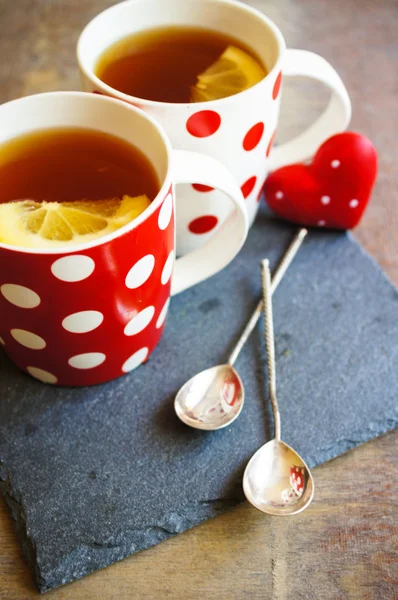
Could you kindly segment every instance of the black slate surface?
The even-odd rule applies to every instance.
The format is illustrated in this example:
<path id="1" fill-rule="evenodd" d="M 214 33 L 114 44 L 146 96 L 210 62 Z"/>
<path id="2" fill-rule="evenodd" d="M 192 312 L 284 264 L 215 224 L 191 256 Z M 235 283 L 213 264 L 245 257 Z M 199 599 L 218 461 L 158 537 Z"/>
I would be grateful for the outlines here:
<path id="1" fill-rule="evenodd" d="M 259 260 L 267 255 L 274 266 L 295 230 L 270 219 L 263 212 L 258 219 L 241 254 L 226 270 L 173 300 L 164 337 L 147 364 L 115 382 L 90 388 L 69 389 L 46 386 L 20 373 L 1 352 L 0 358 L 0 485 L 40 591 L 44 591 L 70 581 L 159 542 L 216 515 L 242 499 L 241 477 L 249 456 L 273 434 L 264 382 L 264 346 L 261 323 L 236 364 L 246 388 L 246 405 L 240 418 L 230 428 L 213 433 L 189 430 L 173 414 L 173 397 L 181 385 L 197 371 L 224 361 L 260 295 Z M 398 293 L 377 266 L 348 235 L 326 232 L 312 232 L 276 293 L 274 303 L 279 393 L 283 438 L 313 466 L 326 461 L 398 425 Z"/>

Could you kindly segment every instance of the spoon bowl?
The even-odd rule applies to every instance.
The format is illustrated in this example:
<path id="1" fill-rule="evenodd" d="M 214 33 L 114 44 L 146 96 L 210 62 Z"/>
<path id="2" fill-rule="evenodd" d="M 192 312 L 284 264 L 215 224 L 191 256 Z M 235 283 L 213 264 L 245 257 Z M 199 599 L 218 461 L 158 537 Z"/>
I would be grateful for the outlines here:
<path id="1" fill-rule="evenodd" d="M 230 364 L 224 364 L 207 369 L 189 380 L 180 390 L 175 399 L 175 410 L 178 417 L 186 424 L 197 429 L 208 430 L 220 429 L 230 425 L 239 415 L 244 405 L 244 390 L 242 382 L 238 374 Z"/>
<path id="2" fill-rule="evenodd" d="M 314 485 L 312 475 L 303 459 L 289 446 L 280 440 L 274 439 L 261 447 L 252 457 L 245 470 L 243 480 L 243 487 L 244 493 L 249 502 L 262 512 L 277 516 L 288 516 L 296 514 L 304 510 L 312 500 L 314 492 Z"/>

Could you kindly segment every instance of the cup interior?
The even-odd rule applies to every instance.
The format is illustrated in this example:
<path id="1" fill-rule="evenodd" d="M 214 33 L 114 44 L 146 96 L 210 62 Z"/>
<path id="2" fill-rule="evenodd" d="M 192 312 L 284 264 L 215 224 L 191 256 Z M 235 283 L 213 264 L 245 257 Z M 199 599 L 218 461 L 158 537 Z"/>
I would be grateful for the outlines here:
<path id="1" fill-rule="evenodd" d="M 155 170 L 161 187 L 167 176 L 168 168 L 168 141 L 157 125 L 141 111 L 120 101 L 98 95 L 79 92 L 56 92 L 25 97 L 5 104 L 0 107 L 0 144 L 11 139 L 33 132 L 52 128 L 69 127 L 91 129 L 116 136 L 135 146 L 148 158 Z"/>
<path id="2" fill-rule="evenodd" d="M 241 3 L 230 0 L 127 0 L 108 9 L 101 13 L 88 24 L 81 34 L 78 45 L 78 59 L 83 70 L 88 76 L 95 76 L 96 62 L 105 49 L 126 36 L 148 29 L 166 26 L 190 26 L 201 27 L 219 32 L 233 37 L 245 44 L 250 46 L 263 62 L 270 72 L 277 62 L 284 45 L 283 37 L 275 25 L 266 17 L 259 12 Z"/>
<path id="3" fill-rule="evenodd" d="M 151 163 L 158 177 L 160 190 L 157 196 L 146 210 L 130 223 L 110 234 L 84 244 L 71 246 L 74 253 L 81 249 L 102 244 L 137 226 L 159 207 L 170 184 L 169 170 L 170 142 L 159 126 L 147 115 L 138 109 L 122 101 L 100 95 L 80 92 L 52 92 L 25 97 L 0 106 L 0 144 L 23 135 L 46 129 L 67 127 L 90 129 L 118 137 L 139 149 Z M 53 249 L 19 248 L 0 243 L 0 247 L 5 247 L 18 251 L 46 254 L 54 252 Z M 70 246 L 56 248 L 56 253 L 60 254 L 72 251 Z"/>

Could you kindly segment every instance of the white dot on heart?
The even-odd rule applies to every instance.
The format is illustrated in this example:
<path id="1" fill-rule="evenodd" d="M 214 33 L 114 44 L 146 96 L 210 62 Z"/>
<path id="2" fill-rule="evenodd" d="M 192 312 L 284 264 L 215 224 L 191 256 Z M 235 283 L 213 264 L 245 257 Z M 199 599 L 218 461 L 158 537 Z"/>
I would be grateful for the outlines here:
<path id="1" fill-rule="evenodd" d="M 77 369 L 89 369 L 94 368 L 102 364 L 106 360 L 106 355 L 102 353 L 98 352 L 91 352 L 89 353 L 85 353 L 71 357 L 68 361 L 69 365 Z"/>
<path id="2" fill-rule="evenodd" d="M 161 328 L 166 318 L 170 302 L 170 299 L 168 299 L 164 305 L 159 315 L 156 323 L 156 327 L 157 329 Z"/>
<path id="3" fill-rule="evenodd" d="M 318 221 L 317 225 L 321 227 L 324 227 L 326 225 L 326 221 L 325 220 L 322 220 Z"/>
<path id="4" fill-rule="evenodd" d="M 162 285 L 166 285 L 170 279 L 170 278 L 172 274 L 174 262 L 174 251 L 171 251 L 166 261 L 162 271 L 161 280 Z"/>
<path id="5" fill-rule="evenodd" d="M 301 476 L 298 476 L 297 479 L 298 486 L 299 485 L 301 484 Z"/>
<path id="6" fill-rule="evenodd" d="M 71 333 L 86 333 L 94 330 L 100 326 L 104 320 L 104 316 L 101 312 L 93 310 L 87 310 L 74 313 L 64 318 L 62 322 L 62 325 L 65 330 Z"/>
<path id="7" fill-rule="evenodd" d="M 349 202 L 349 206 L 352 208 L 356 208 L 359 204 L 359 200 L 355 199 L 353 199 Z"/>
<path id="8" fill-rule="evenodd" d="M 128 289 L 135 289 L 141 286 L 148 280 L 151 275 L 155 265 L 155 259 L 152 254 L 148 254 L 142 258 L 131 268 L 126 277 L 125 283 Z"/>
<path id="9" fill-rule="evenodd" d="M 52 264 L 51 269 L 54 276 L 61 281 L 73 283 L 87 279 L 93 272 L 95 268 L 95 264 L 93 259 L 84 255 L 73 255 L 59 258 Z"/>
<path id="10" fill-rule="evenodd" d="M 11 329 L 10 333 L 15 340 L 20 344 L 25 347 L 34 350 L 40 350 L 46 348 L 46 343 L 44 339 L 36 334 L 22 329 Z"/>
<path id="11" fill-rule="evenodd" d="M 284 198 L 284 193 L 281 191 L 277 191 L 275 195 L 275 197 L 279 200 Z"/>
<path id="12" fill-rule="evenodd" d="M 339 163 L 341 162 L 337 159 L 331 161 L 331 167 L 335 169 L 339 167 L 341 163 Z"/>
<path id="13" fill-rule="evenodd" d="M 3 338 L 0 336 L 0 345 L 5 346 L 5 342 Z"/>
<path id="14" fill-rule="evenodd" d="M 296 477 L 296 475 L 294 472 L 292 475 L 292 476 L 293 481 Z"/>
<path id="15" fill-rule="evenodd" d="M 32 366 L 28 366 L 27 368 L 27 372 L 33 377 L 44 383 L 55 384 L 57 383 L 58 379 L 56 376 L 49 372 L 40 368 Z"/>
<path id="16" fill-rule="evenodd" d="M 26 287 L 20 285 L 12 284 L 3 284 L 0 288 L 0 292 L 7 301 L 16 306 L 20 308 L 32 309 L 36 307 L 40 304 L 41 300 L 38 294 L 32 290 Z"/>
<path id="17" fill-rule="evenodd" d="M 137 334 L 144 330 L 149 324 L 154 316 L 155 310 L 154 306 L 148 306 L 133 317 L 125 327 L 124 332 L 125 336 L 132 336 Z"/>
<path id="18" fill-rule="evenodd" d="M 331 200 L 330 196 L 325 195 L 321 197 L 321 202 L 324 206 L 325 205 L 329 204 Z"/>
<path id="19" fill-rule="evenodd" d="M 169 193 L 163 203 L 160 210 L 158 220 L 158 225 L 161 230 L 165 230 L 169 224 L 171 219 L 173 207 L 173 200 L 172 195 L 173 194 Z"/>
<path id="20" fill-rule="evenodd" d="M 149 352 L 148 348 L 144 347 L 136 352 L 126 360 L 122 367 L 122 372 L 127 373 L 133 370 L 143 363 L 147 357 Z"/>

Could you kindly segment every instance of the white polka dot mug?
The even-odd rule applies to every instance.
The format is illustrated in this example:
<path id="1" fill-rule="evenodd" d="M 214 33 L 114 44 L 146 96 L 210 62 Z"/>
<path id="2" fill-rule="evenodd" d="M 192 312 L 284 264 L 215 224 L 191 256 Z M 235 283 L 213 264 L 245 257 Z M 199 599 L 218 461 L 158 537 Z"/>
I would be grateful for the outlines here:
<path id="1" fill-rule="evenodd" d="M 114 96 L 138 106 L 156 119 L 163 126 L 171 141 L 173 147 L 203 152 L 223 162 L 236 178 L 243 193 L 250 223 L 254 220 L 258 209 L 261 190 L 268 172 L 283 165 L 308 159 L 328 137 L 345 129 L 350 120 L 351 108 L 347 92 L 338 74 L 327 61 L 314 53 L 298 50 L 286 50 L 283 36 L 275 24 L 262 13 L 242 3 L 231 0 L 129 0 L 112 6 L 92 20 L 83 31 L 78 42 L 77 54 L 81 73 L 83 89 Z M 137 31 L 169 25 L 201 26 L 229 35 L 252 48 L 268 68 L 268 74 L 261 82 L 249 89 L 233 96 L 205 103 L 177 104 L 150 101 L 126 95 L 106 85 L 95 74 L 96 61 L 105 49 L 117 41 Z M 177 190 L 177 253 L 183 254 L 201 246 L 224 222 L 230 212 L 230 205 L 224 195 L 210 186 L 185 185 Z M 287 76 L 303 76 L 320 81 L 331 90 L 331 100 L 324 114 L 307 130 L 298 137 L 271 150 L 278 121 L 282 75 Z"/>
<path id="2" fill-rule="evenodd" d="M 248 225 L 242 193 L 227 168 L 211 157 L 181 150 L 173 151 L 170 142 L 158 123 L 143 112 L 119 100 L 78 92 L 55 92 L 27 97 L 0 105 L 0 143 L 29 132 L 56 127 L 83 127 L 115 135 L 138 147 L 147 157 L 156 171 L 161 185 L 159 193 L 146 210 L 132 222 L 113 233 L 84 244 L 46 249 L 19 248 L 0 243 L 0 342 L 13 362 L 25 372 L 46 383 L 77 386 L 101 383 L 131 371 L 146 360 L 159 341 L 163 331 L 170 297 L 209 277 L 227 265 L 240 249 L 246 237 Z M 228 221 L 208 243 L 196 252 L 175 260 L 174 183 L 197 181 L 220 189 L 229 196 L 234 208 Z"/>

